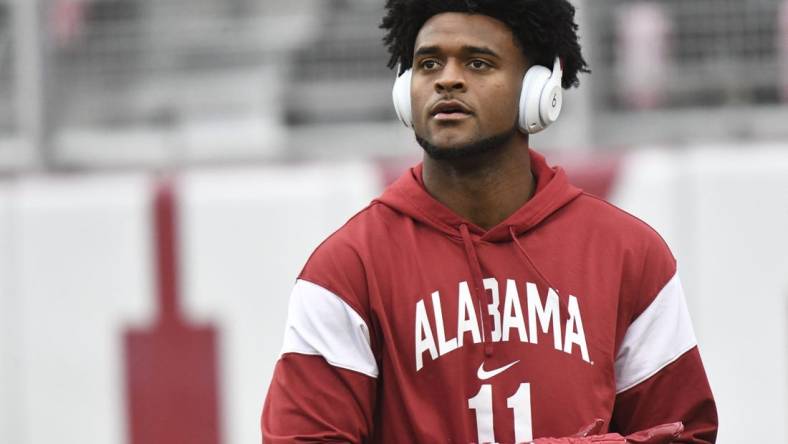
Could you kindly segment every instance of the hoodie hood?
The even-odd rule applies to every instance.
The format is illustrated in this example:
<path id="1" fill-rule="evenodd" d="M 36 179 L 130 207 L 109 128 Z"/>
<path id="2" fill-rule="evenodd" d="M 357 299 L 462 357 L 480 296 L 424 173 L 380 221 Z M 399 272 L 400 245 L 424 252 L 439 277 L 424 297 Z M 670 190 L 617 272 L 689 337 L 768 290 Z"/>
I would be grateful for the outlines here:
<path id="1" fill-rule="evenodd" d="M 504 220 L 489 230 L 485 230 L 460 216 L 431 196 L 424 186 L 422 178 L 422 163 L 412 167 L 391 185 L 386 190 L 376 201 L 389 207 L 454 238 L 462 238 L 461 228 L 464 224 L 470 233 L 482 241 L 497 242 L 513 241 L 512 234 L 520 235 L 533 228 L 549 216 L 566 205 L 582 193 L 580 189 L 570 184 L 563 169 L 559 167 L 550 167 L 543 156 L 533 150 L 529 150 L 532 171 L 536 181 L 536 189 L 533 196 L 520 208 Z"/>

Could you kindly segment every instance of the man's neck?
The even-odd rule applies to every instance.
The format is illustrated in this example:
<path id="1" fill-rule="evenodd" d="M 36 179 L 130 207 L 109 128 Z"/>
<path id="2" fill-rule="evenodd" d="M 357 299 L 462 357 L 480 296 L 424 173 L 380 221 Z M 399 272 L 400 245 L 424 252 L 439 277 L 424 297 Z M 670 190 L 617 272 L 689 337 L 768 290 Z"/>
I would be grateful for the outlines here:
<path id="1" fill-rule="evenodd" d="M 426 189 L 432 196 L 462 217 L 482 228 L 489 229 L 506 219 L 531 198 L 535 190 L 535 184 L 528 151 L 528 137 L 518 132 L 505 146 L 469 159 L 435 160 L 425 154 L 422 174 Z"/>

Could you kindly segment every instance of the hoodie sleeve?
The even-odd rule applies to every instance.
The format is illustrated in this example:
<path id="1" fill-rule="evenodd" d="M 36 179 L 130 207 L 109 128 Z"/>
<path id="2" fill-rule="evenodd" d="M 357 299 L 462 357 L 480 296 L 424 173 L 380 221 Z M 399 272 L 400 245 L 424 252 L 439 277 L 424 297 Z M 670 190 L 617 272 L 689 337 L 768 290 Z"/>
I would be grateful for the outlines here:
<path id="1" fill-rule="evenodd" d="M 357 443 L 368 442 L 372 433 L 376 389 L 379 371 L 370 328 L 362 266 L 351 250 L 328 240 L 311 257 L 296 283 L 291 294 L 282 351 L 276 366 L 263 409 L 261 424 L 263 442 L 271 444 L 301 442 L 340 442 Z"/>
<path id="2" fill-rule="evenodd" d="M 717 428 L 717 416 L 716 407 L 701 359 L 675 262 L 667 246 L 657 234 L 653 233 L 652 242 L 642 263 L 642 269 L 633 280 L 633 314 L 618 345 L 615 363 L 616 397 L 611 427 L 623 436 L 661 424 L 681 421 L 686 428 L 675 442 L 688 443 L 715 443 Z"/>

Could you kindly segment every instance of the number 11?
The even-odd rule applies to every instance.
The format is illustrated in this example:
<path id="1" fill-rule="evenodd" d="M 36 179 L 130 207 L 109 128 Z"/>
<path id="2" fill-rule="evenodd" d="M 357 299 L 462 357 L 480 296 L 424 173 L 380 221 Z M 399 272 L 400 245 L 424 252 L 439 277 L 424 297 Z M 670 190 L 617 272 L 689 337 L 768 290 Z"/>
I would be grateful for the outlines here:
<path id="1" fill-rule="evenodd" d="M 532 441 L 532 428 L 530 383 L 521 383 L 517 391 L 507 399 L 507 407 L 514 410 L 514 422 L 515 442 L 520 443 Z M 492 388 L 492 384 L 483 384 L 477 394 L 468 400 L 468 407 L 475 411 L 478 436 L 478 443 L 495 443 L 494 430 Z"/>

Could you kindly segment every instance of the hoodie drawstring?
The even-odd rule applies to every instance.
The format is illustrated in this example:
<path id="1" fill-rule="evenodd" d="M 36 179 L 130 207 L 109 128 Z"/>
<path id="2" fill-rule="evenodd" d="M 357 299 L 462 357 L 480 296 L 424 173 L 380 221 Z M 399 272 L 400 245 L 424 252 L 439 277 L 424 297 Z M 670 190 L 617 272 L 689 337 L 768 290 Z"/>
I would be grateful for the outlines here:
<path id="1" fill-rule="evenodd" d="M 485 302 L 482 296 L 482 277 L 481 268 L 468 228 L 467 224 L 461 224 L 459 228 L 463 241 L 472 279 L 471 291 L 479 306 L 479 318 L 482 325 L 485 356 L 490 357 L 493 353 L 492 333 L 490 322 L 485 322 L 485 317 L 488 313 L 485 309 Z"/>
<path id="2" fill-rule="evenodd" d="M 473 296 L 477 302 L 483 337 L 485 355 L 488 357 L 492 356 L 494 349 L 492 338 L 491 322 L 485 321 L 488 312 L 484 309 L 486 304 L 492 303 L 492 301 L 485 301 L 484 294 L 482 288 L 483 282 L 481 268 L 475 248 L 467 224 L 460 224 L 459 229 L 463 242 L 467 260 L 471 274 L 472 282 L 471 289 Z M 533 261 L 530 256 L 520 242 L 516 234 L 513 226 L 509 226 L 509 233 L 514 244 L 532 270 L 534 270 L 543 283 L 558 294 L 558 288 L 554 285 L 549 280 Z M 566 302 L 559 297 L 559 309 L 566 314 L 567 309 Z"/>
<path id="3" fill-rule="evenodd" d="M 530 266 L 550 289 L 553 289 L 559 296 L 558 301 L 560 309 L 565 313 L 568 311 L 566 304 L 560 297 L 559 289 L 551 283 L 536 265 L 520 242 L 514 230 L 514 226 L 509 226 L 509 231 L 512 239 L 517 248 Z"/>
<path id="4" fill-rule="evenodd" d="M 514 226 L 509 226 L 509 231 L 512 239 L 515 244 L 518 248 L 521 253 L 525 258 L 530 266 L 534 269 L 540 278 L 551 288 L 557 291 L 557 289 L 544 275 L 541 271 L 535 264 L 519 241 L 514 230 Z"/>

